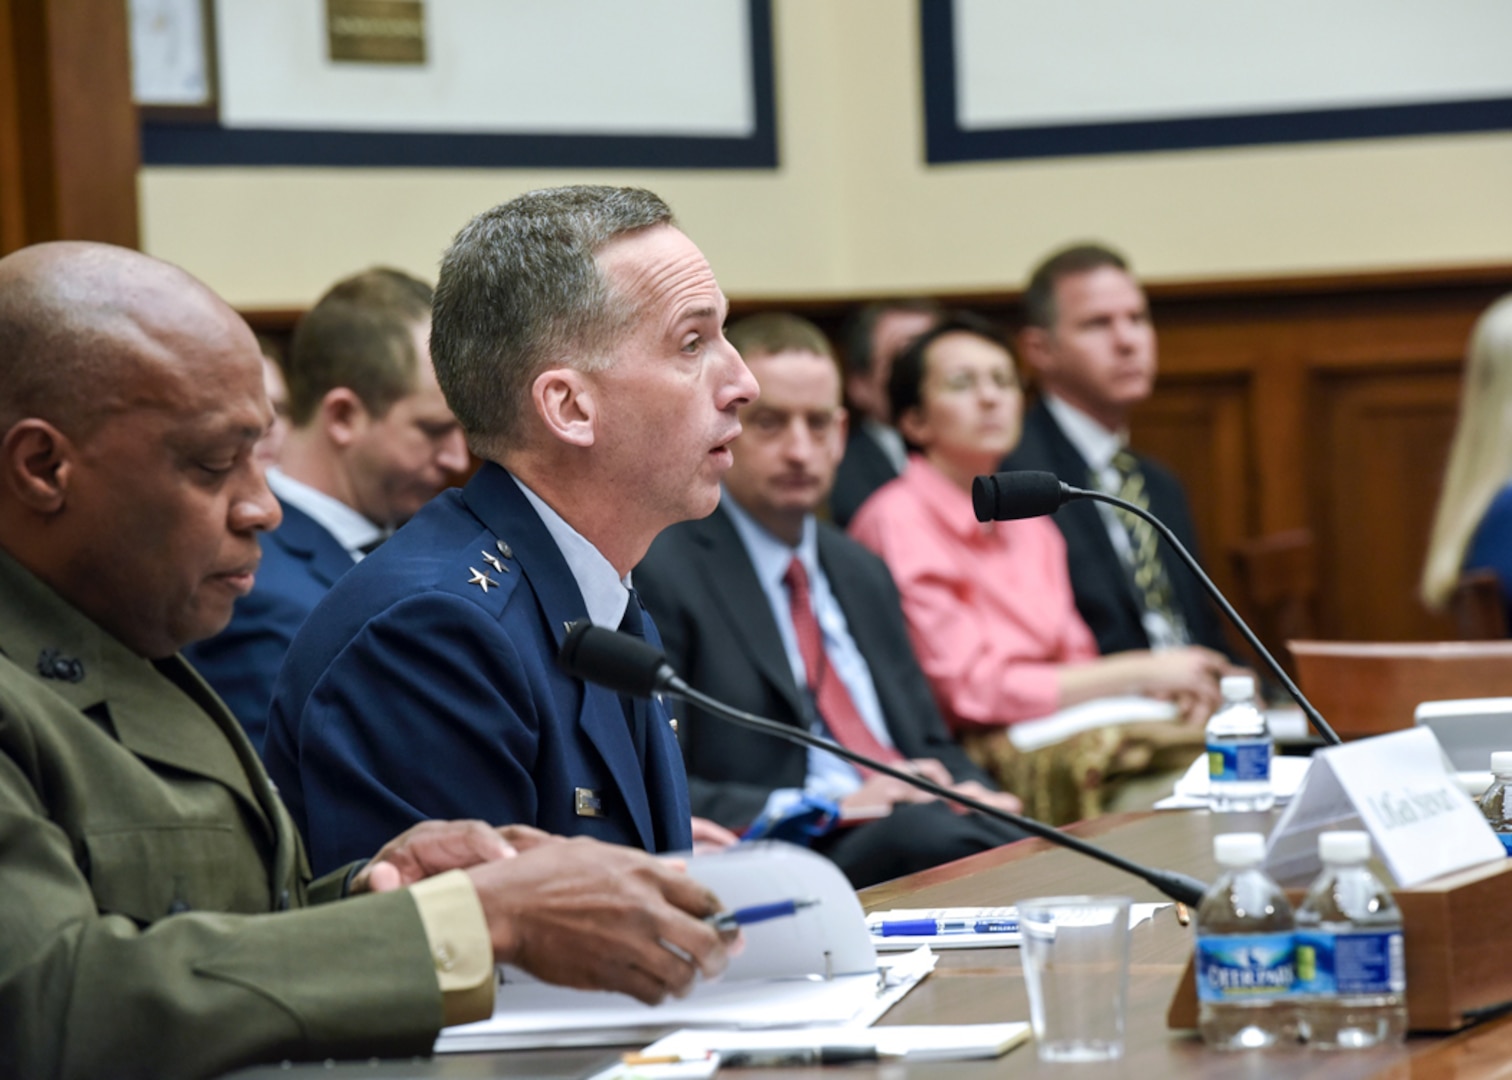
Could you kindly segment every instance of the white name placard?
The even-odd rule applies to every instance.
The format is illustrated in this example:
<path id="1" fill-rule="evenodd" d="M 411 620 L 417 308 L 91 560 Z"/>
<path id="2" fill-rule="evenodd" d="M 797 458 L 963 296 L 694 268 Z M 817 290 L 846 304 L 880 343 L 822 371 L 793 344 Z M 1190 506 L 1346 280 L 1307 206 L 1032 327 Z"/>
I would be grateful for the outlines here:
<path id="1" fill-rule="evenodd" d="M 1376 849 L 1398 887 L 1409 887 L 1449 872 L 1494 859 L 1507 859 L 1506 851 L 1473 802 L 1445 767 L 1441 747 L 1428 728 L 1417 727 L 1318 751 L 1299 791 L 1287 806 L 1269 839 L 1265 868 L 1279 881 L 1290 884 L 1309 881 L 1318 871 L 1317 834 L 1330 829 L 1362 828 L 1370 833 Z"/>

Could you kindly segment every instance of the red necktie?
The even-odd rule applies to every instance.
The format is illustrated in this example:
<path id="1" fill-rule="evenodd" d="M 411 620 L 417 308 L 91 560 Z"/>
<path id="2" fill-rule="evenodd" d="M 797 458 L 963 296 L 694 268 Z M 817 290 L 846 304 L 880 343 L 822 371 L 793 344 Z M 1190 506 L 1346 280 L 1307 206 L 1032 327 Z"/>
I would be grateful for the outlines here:
<path id="1" fill-rule="evenodd" d="M 810 692 L 814 694 L 819 714 L 837 743 L 846 748 L 884 763 L 892 764 L 905 760 L 896 749 L 883 745 L 866 725 L 844 684 L 828 661 L 820 628 L 812 608 L 808 576 L 800 560 L 795 556 L 782 580 L 789 590 L 792 621 Z"/>

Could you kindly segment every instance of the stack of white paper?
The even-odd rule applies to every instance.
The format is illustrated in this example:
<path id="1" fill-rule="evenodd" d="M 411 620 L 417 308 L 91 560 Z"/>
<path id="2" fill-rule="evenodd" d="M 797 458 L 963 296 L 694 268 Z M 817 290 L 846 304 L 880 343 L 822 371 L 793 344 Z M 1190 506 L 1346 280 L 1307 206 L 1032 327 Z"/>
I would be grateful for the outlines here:
<path id="1" fill-rule="evenodd" d="M 870 1024 L 932 969 L 934 958 L 928 949 L 879 965 L 856 893 L 833 863 L 803 848 L 763 841 L 686 859 L 689 874 L 712 890 L 729 910 L 799 898 L 819 901 L 793 915 L 743 927 L 746 947 L 719 981 L 698 983 L 689 997 L 650 1007 L 622 994 L 573 990 L 547 985 L 514 968 L 502 968 L 492 1019 L 445 1029 L 436 1042 L 436 1053 L 572 1045 L 620 1045 L 644 1042 L 667 1031 L 686 1026 L 749 1027 Z"/>
<path id="2" fill-rule="evenodd" d="M 1173 794 L 1155 804 L 1156 809 L 1199 809 L 1207 807 L 1209 790 L 1209 762 L 1205 754 L 1198 757 L 1174 786 Z M 1286 755 L 1277 755 L 1272 758 L 1271 769 L 1272 788 L 1278 805 L 1283 805 L 1290 800 L 1301 786 L 1311 762 L 1311 758 Z"/>

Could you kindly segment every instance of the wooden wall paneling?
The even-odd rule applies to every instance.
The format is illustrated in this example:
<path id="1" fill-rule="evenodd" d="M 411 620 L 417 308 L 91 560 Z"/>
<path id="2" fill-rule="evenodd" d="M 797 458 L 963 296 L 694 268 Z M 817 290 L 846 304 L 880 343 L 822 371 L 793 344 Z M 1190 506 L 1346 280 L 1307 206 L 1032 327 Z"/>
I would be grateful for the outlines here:
<path id="1" fill-rule="evenodd" d="M 18 72 L 14 45 L 12 0 L 0 0 L 0 254 L 16 249 L 24 244 L 25 228 L 25 202 L 22 185 Z"/>
<path id="2" fill-rule="evenodd" d="M 1471 326 L 1481 310 L 1512 283 L 1512 275 L 1499 271 L 1412 275 L 1275 283 L 1269 289 L 1238 283 L 1159 287 L 1151 290 L 1162 355 L 1162 377 L 1149 408 L 1171 390 L 1173 379 L 1241 368 L 1251 375 L 1250 418 L 1254 536 L 1302 526 L 1318 539 L 1321 631 L 1372 640 L 1416 640 L 1450 635 L 1446 621 L 1430 617 L 1416 601 L 1414 587 L 1454 415 L 1461 355 Z M 1379 483 L 1367 500 L 1366 532 L 1391 530 L 1393 537 L 1364 558 L 1350 553 L 1361 527 L 1348 534 L 1338 501 L 1342 486 Z M 1423 403 L 1427 417 L 1369 410 L 1343 390 L 1367 384 L 1383 395 L 1400 383 L 1404 408 L 1432 372 L 1439 376 Z M 1346 416 L 1375 434 L 1388 429 L 1387 443 L 1409 438 L 1419 444 L 1416 455 L 1375 454 L 1363 482 L 1354 475 L 1362 464 L 1357 441 L 1366 433 L 1343 422 Z M 1202 483 L 1200 468 L 1176 461 L 1177 471 L 1196 493 Z"/>
<path id="3" fill-rule="evenodd" d="M 1258 318 L 1253 304 L 1201 302 L 1156 310 L 1162 373 L 1155 392 L 1156 400 L 1180 379 L 1221 373 L 1246 380 L 1247 471 L 1241 480 L 1250 498 L 1245 539 L 1307 525 L 1310 516 L 1304 486 L 1300 480 L 1306 426 L 1301 374 L 1289 324 Z"/>
<path id="4" fill-rule="evenodd" d="M 1320 373 L 1316 381 L 1315 412 L 1319 459 L 1313 478 L 1321 577 L 1320 620 L 1326 638 L 1372 641 L 1411 641 L 1453 637 L 1450 620 L 1428 614 L 1415 600 L 1415 586 L 1422 564 L 1432 510 L 1456 416 L 1460 381 L 1457 369 L 1447 366 L 1414 368 L 1342 370 Z"/>
<path id="5" fill-rule="evenodd" d="M 139 155 L 138 119 L 132 100 L 126 4 L 120 0 L 2 0 L 0 38 L 0 170 L 0 253 L 31 243 L 59 239 L 97 240 L 136 248 L 139 241 L 136 184 Z"/>
<path id="6" fill-rule="evenodd" d="M 139 122 L 132 96 L 128 19 L 122 0 L 49 0 L 49 50 L 54 132 L 55 187 L 58 192 L 58 229 L 65 238 L 99 240 L 135 248 L 139 242 L 136 177 L 140 162 Z"/>
<path id="7" fill-rule="evenodd" d="M 0 162 L 5 169 L 0 186 L 7 189 L 4 252 L 56 237 L 56 193 L 50 180 L 54 167 L 52 157 L 52 102 L 48 84 L 46 54 L 46 10 L 37 0 L 7 0 L 5 7 L 4 54 L 0 56 L 0 66 L 5 69 L 9 96 L 5 135 L 8 150 Z"/>
<path id="8" fill-rule="evenodd" d="M 1132 423 L 1131 442 L 1175 471 L 1187 489 L 1203 563 L 1212 578 L 1227 593 L 1236 583 L 1224 552 L 1253 532 L 1252 496 L 1253 482 L 1248 417 L 1249 380 L 1242 375 L 1221 375 L 1204 378 L 1167 377 L 1160 393 L 1142 406 Z"/>

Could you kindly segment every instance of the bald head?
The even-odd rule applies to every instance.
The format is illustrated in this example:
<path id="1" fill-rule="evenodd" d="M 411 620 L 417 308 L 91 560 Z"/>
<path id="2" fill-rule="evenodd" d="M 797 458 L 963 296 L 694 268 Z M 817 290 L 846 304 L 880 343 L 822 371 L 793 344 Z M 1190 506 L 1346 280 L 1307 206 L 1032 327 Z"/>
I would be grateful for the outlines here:
<path id="1" fill-rule="evenodd" d="M 257 532 L 277 526 L 280 514 L 251 451 L 271 420 L 258 346 L 243 320 L 205 286 L 174 266 L 128 250 L 93 244 L 57 243 L 28 248 L 0 260 L 0 549 L 141 656 L 160 657 L 224 627 L 235 599 L 250 590 L 259 555 Z"/>
<path id="2" fill-rule="evenodd" d="M 186 338 L 254 341 L 244 322 L 209 289 L 179 268 L 130 250 L 101 244 L 62 242 L 27 247 L 0 260 L 0 434 L 25 417 L 42 417 L 80 438 L 86 436 L 106 417 L 131 406 L 132 386 L 146 364 L 180 361 L 172 345 Z"/>

